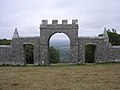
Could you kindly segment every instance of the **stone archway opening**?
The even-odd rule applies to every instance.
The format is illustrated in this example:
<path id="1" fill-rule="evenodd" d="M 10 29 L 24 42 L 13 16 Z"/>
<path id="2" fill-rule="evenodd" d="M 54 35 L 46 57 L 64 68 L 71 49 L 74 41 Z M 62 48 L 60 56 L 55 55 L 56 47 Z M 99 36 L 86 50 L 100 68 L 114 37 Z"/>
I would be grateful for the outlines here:
<path id="1" fill-rule="evenodd" d="M 56 33 L 52 35 L 49 40 L 49 51 L 48 49 L 49 53 L 49 62 L 52 63 L 69 63 L 70 61 L 70 52 L 71 54 L 70 49 L 70 40 L 68 36 L 66 34 L 62 33 Z"/>
<path id="2" fill-rule="evenodd" d="M 85 46 L 85 63 L 95 63 L 95 57 L 96 45 L 92 44 L 88 44 L 86 45 Z"/>
<path id="3" fill-rule="evenodd" d="M 26 64 L 34 64 L 34 49 L 33 44 L 23 44 L 24 55 L 25 63 Z"/>

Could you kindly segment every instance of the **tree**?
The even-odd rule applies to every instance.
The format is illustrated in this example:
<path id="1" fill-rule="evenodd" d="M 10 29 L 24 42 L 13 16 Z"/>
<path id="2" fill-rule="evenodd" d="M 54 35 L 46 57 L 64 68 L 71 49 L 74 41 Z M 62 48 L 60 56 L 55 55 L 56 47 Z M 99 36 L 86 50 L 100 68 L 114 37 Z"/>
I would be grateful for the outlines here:
<path id="1" fill-rule="evenodd" d="M 111 44 L 116 46 L 120 45 L 120 34 L 117 33 L 116 30 L 112 29 L 112 31 L 107 31 L 109 38 L 109 42 L 111 42 Z"/>
<path id="2" fill-rule="evenodd" d="M 59 63 L 60 61 L 59 50 L 54 48 L 55 47 L 51 46 L 49 48 L 49 57 L 50 63 Z"/>
<path id="3" fill-rule="evenodd" d="M 120 45 L 120 34 L 118 34 L 116 29 L 112 29 L 111 32 L 109 28 L 107 31 L 109 38 L 109 42 L 113 45 L 117 46 Z M 98 36 L 103 36 L 103 34 L 99 34 Z"/>

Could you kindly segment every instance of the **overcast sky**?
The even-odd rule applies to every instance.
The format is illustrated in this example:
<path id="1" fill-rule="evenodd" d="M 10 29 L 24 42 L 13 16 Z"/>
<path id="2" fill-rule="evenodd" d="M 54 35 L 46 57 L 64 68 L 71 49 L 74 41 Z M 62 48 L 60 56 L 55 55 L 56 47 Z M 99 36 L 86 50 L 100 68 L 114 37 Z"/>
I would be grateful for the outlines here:
<path id="1" fill-rule="evenodd" d="M 61 19 L 68 19 L 69 23 L 71 23 L 71 20 L 74 19 L 78 19 L 79 21 L 79 36 L 96 36 L 101 33 L 103 32 L 104 27 L 111 28 L 115 28 L 120 34 L 120 0 L 0 0 L 0 38 L 12 38 L 13 32 L 14 32 L 14 28 L 17 27 L 19 32 L 20 36 L 39 36 L 40 30 L 39 32 L 39 27 L 42 19 L 48 19 L 50 24 L 52 19 L 58 19 L 61 24 Z"/>

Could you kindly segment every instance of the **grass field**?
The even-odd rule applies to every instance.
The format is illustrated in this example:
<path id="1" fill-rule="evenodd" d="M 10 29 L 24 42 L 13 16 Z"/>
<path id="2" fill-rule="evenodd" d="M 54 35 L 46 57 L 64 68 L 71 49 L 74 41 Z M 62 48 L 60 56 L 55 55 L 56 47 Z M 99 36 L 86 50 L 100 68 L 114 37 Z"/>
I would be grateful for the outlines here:
<path id="1" fill-rule="evenodd" d="M 74 66 L 64 65 L 54 65 L 46 67 L 34 67 L 30 66 L 24 67 L 19 67 L 1 66 L 0 69 L 0 90 L 120 90 L 120 63 L 112 64 L 97 64 L 79 65 Z"/>

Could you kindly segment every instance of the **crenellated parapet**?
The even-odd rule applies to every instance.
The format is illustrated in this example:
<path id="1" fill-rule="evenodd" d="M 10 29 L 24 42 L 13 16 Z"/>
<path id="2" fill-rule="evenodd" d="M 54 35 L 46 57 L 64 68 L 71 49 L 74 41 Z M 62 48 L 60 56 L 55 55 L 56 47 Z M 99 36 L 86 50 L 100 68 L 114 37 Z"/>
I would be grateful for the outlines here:
<path id="1" fill-rule="evenodd" d="M 42 20 L 41 26 L 42 25 L 48 25 L 48 23 L 49 25 L 48 20 Z M 78 24 L 78 20 L 76 19 L 72 19 L 72 24 Z M 59 24 L 58 21 L 59 20 L 52 20 L 52 24 L 54 25 L 55 24 Z M 68 24 L 68 20 L 62 20 L 62 24 Z"/>
<path id="2" fill-rule="evenodd" d="M 77 19 L 73 19 L 71 24 L 67 22 L 69 21 L 67 20 L 62 20 L 62 23 L 58 23 L 58 20 L 52 20 L 52 24 L 48 23 L 48 20 L 42 20 L 42 23 L 40 25 L 40 29 L 45 28 L 53 28 L 51 29 L 56 28 L 74 28 L 78 29 L 78 20 Z"/>

